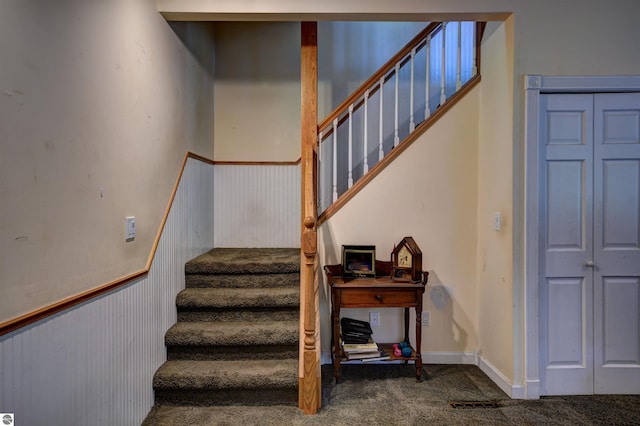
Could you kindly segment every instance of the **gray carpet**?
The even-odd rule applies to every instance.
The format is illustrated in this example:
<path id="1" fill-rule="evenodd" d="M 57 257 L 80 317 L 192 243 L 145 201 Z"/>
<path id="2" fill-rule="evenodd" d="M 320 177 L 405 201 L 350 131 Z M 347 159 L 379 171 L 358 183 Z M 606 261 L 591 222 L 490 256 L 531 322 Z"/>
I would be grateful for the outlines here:
<path id="1" fill-rule="evenodd" d="M 640 395 L 551 397 L 527 401 L 510 399 L 474 365 L 427 365 L 428 379 L 420 383 L 415 382 L 415 371 L 412 365 L 375 365 L 353 364 L 343 366 L 342 383 L 334 384 L 332 368 L 329 364 L 322 367 L 323 383 L 322 408 L 317 415 L 305 415 L 294 406 L 265 406 L 175 407 L 158 407 L 151 412 L 144 425 L 398 425 L 465 425 L 470 424 L 493 425 L 640 425 Z M 496 403 L 497 408 L 452 408 L 450 402 L 484 402 Z"/>

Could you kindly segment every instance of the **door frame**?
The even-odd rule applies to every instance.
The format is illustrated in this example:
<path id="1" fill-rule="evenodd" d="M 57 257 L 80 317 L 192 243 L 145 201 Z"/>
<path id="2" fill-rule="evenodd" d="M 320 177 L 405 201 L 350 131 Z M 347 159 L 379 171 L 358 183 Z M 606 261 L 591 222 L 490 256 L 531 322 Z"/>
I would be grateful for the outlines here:
<path id="1" fill-rule="evenodd" d="M 640 92 L 640 76 L 559 76 L 525 75 L 524 86 L 525 95 L 524 150 L 525 175 L 524 180 L 524 270 L 524 359 L 525 373 L 524 382 L 526 399 L 539 399 L 541 386 L 539 358 L 540 341 L 539 322 L 539 284 L 540 266 L 539 251 L 540 208 L 539 204 L 541 168 L 542 164 L 539 155 L 540 94 L 549 93 L 593 93 L 616 92 Z"/>

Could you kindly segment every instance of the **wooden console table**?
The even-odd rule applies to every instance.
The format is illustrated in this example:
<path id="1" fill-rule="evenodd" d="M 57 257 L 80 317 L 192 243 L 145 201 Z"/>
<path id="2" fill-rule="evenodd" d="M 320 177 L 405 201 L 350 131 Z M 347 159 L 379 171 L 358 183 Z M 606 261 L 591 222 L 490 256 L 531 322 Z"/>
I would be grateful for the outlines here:
<path id="1" fill-rule="evenodd" d="M 423 366 L 421 356 L 421 326 L 422 298 L 427 280 L 427 272 L 424 272 L 423 283 L 394 282 L 389 276 L 390 268 L 390 262 L 376 261 L 376 270 L 379 275 L 374 278 L 342 278 L 342 265 L 328 265 L 324 267 L 331 289 L 332 313 L 332 350 L 334 374 L 337 384 L 340 380 L 341 374 L 341 361 L 347 360 L 342 351 L 340 343 L 340 308 L 373 308 L 404 307 L 404 341 L 409 342 L 409 309 L 414 307 L 416 314 L 416 322 L 415 326 L 416 342 L 415 348 L 412 347 L 412 357 L 397 357 L 393 355 L 392 343 L 377 343 L 381 348 L 390 355 L 390 360 L 415 360 L 417 382 L 421 380 L 421 375 Z"/>

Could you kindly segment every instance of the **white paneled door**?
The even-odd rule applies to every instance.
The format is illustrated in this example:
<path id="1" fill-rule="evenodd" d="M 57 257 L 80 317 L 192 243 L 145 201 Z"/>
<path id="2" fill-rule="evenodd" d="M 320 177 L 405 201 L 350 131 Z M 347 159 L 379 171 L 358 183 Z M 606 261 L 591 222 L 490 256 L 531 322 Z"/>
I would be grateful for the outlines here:
<path id="1" fill-rule="evenodd" d="M 540 206 L 540 254 L 541 264 L 540 299 L 540 325 L 541 395 L 611 393 L 640 393 L 640 93 L 616 93 L 612 94 L 547 94 L 540 97 L 540 154 L 542 159 Z"/>

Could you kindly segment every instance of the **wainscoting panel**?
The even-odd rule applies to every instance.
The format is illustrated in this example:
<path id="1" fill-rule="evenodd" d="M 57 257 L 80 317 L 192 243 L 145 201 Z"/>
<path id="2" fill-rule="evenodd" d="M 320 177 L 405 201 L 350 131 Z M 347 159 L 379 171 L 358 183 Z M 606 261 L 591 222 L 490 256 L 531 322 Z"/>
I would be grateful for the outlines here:
<path id="1" fill-rule="evenodd" d="M 214 206 L 214 226 L 215 247 L 300 247 L 301 201 L 300 165 L 215 165 Z"/>
<path id="2" fill-rule="evenodd" d="M 189 157 L 148 275 L 117 290 L 7 335 L 0 337 L 0 413 L 14 413 L 16 425 L 139 425 L 146 416 L 153 404 L 152 376 L 165 359 L 164 333 L 176 320 L 175 296 L 184 286 L 184 262 L 213 247 L 213 224 L 211 217 L 213 206 L 213 166 Z"/>

